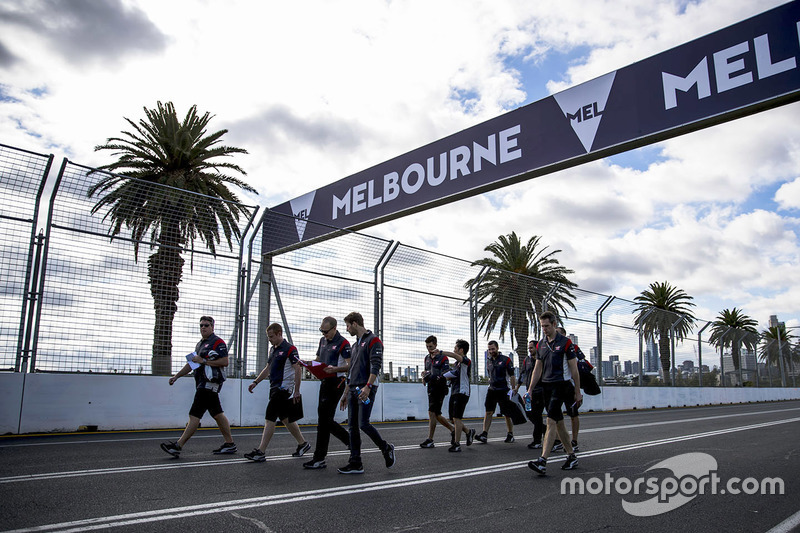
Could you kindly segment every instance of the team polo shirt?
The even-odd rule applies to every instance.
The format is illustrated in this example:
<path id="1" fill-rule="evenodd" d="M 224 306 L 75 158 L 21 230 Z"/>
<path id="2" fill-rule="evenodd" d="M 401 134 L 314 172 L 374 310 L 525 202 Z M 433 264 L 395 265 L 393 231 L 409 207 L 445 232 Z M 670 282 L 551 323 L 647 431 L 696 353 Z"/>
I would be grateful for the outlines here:
<path id="1" fill-rule="evenodd" d="M 444 374 L 450 370 L 449 359 L 439 349 L 438 353 L 432 356 L 429 352 L 425 357 L 424 362 L 424 368 L 427 373 L 428 371 L 428 386 L 437 386 L 438 383 L 445 383 L 440 380 L 445 379 Z"/>
<path id="2" fill-rule="evenodd" d="M 272 348 L 270 354 L 267 364 L 270 368 L 270 389 L 282 389 L 294 392 L 295 366 L 299 361 L 299 356 L 297 348 L 284 339 L 282 343 Z"/>
<path id="3" fill-rule="evenodd" d="M 534 357 L 529 354 L 523 361 L 520 370 L 519 381 L 524 387 L 528 388 L 530 380 L 532 376 L 535 363 Z M 541 390 L 541 378 L 536 387 L 534 387 L 533 391 Z"/>
<path id="4" fill-rule="evenodd" d="M 316 354 L 317 360 L 330 366 L 339 367 L 345 365 L 347 360 L 351 359 L 351 347 L 349 341 L 346 339 L 337 331 L 334 337 L 329 341 L 324 337 L 322 337 Z M 327 379 L 344 376 L 345 372 L 338 372 L 335 377 L 332 375 Z"/>
<path id="5" fill-rule="evenodd" d="M 541 382 L 546 383 L 563 382 L 571 379 L 572 375 L 568 365 L 568 361 L 577 357 L 575 346 L 570 339 L 556 332 L 556 336 L 552 342 L 545 337 L 538 342 L 537 347 L 537 360 L 542 361 L 542 373 Z"/>
<path id="6" fill-rule="evenodd" d="M 195 349 L 195 353 L 205 360 L 209 361 L 218 359 L 228 357 L 228 350 L 224 341 L 213 333 L 208 338 L 200 340 L 197 344 Z M 204 388 L 207 382 L 221 383 L 225 380 L 224 367 L 212 367 L 202 363 L 193 373 L 197 389 Z"/>
<path id="7" fill-rule="evenodd" d="M 496 358 L 489 357 L 487 361 L 487 371 L 489 379 L 489 389 L 494 390 L 508 390 L 510 387 L 508 377 L 514 375 L 513 361 L 507 356 L 498 353 Z"/>
<path id="8" fill-rule="evenodd" d="M 468 357 L 464 356 L 462 361 L 455 363 L 451 371 L 454 376 L 450 382 L 451 394 L 461 394 L 469 396 L 470 394 L 470 377 L 471 361 Z"/>

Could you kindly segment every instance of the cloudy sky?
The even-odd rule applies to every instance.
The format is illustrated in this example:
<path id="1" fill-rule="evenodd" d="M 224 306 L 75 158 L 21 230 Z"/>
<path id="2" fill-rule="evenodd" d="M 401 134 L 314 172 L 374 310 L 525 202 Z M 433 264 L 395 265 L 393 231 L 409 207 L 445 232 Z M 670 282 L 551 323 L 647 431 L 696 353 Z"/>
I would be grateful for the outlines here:
<path id="1" fill-rule="evenodd" d="M 516 108 L 729 25 L 783 3 L 773 0 L 464 1 L 454 0 L 272 2 L 193 0 L 8 0 L 0 4 L 0 143 L 63 157 L 90 167 L 109 162 L 110 154 L 92 149 L 126 127 L 123 117 L 138 121 L 158 100 L 175 102 L 180 115 L 192 105 L 216 115 L 211 129 L 228 128 L 227 143 L 247 148 L 249 154 L 238 159 L 259 194 L 244 201 L 269 207 Z M 713 319 L 722 308 L 740 307 L 764 327 L 772 313 L 792 326 L 800 326 L 800 104 L 796 103 L 699 132 L 550 175 L 371 228 L 366 232 L 470 260 L 484 256 L 483 248 L 500 234 L 543 235 L 542 243 L 561 251 L 560 262 L 573 270 L 581 288 L 631 299 L 654 281 L 668 280 L 696 298 L 698 318 Z"/>

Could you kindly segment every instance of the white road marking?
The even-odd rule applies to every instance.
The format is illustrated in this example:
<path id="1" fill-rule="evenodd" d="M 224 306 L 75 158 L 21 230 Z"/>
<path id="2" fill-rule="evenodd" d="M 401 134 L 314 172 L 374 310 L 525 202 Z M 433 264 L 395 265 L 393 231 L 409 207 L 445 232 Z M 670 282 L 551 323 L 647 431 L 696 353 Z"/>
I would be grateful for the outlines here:
<path id="1" fill-rule="evenodd" d="M 13 530 L 5 533 L 23 533 L 45 531 L 57 531 L 61 533 L 78 532 L 133 525 L 205 515 L 239 511 L 244 509 L 307 501 L 338 496 L 342 496 L 444 481 L 454 479 L 523 468 L 528 460 L 433 474 L 428 474 L 381 482 L 371 482 L 345 487 L 340 486 L 314 490 L 229 501 L 211 509 L 207 504 L 188 506 L 86 519 Z M 654 446 L 658 446 L 690 440 L 768 427 L 783 424 L 800 422 L 800 417 L 731 428 L 625 445 L 581 454 L 582 458 L 617 453 Z M 550 464 L 563 461 L 565 456 L 550 458 Z"/>

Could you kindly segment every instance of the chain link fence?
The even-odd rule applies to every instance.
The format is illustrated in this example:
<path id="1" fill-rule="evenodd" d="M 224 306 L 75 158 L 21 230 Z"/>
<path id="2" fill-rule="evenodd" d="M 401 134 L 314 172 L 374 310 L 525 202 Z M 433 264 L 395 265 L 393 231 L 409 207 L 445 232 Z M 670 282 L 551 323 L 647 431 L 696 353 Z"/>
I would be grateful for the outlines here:
<path id="1" fill-rule="evenodd" d="M 470 341 L 474 382 L 484 379 L 487 340 L 498 340 L 501 353 L 527 352 L 527 341 L 539 339 L 538 313 L 555 310 L 570 336 L 595 366 L 597 377 L 607 386 L 795 386 L 800 352 L 797 343 L 774 340 L 661 311 L 642 310 L 638 304 L 612 296 L 555 286 L 545 281 L 508 272 L 493 271 L 467 261 L 356 232 L 327 228 L 322 231 L 307 231 L 311 222 L 268 210 L 256 220 L 257 208 L 238 204 L 215 207 L 241 210 L 236 229 L 245 238 L 228 246 L 215 218 L 191 215 L 194 232 L 184 229 L 184 235 L 195 236 L 208 231 L 218 235 L 214 254 L 198 238 L 167 242 L 163 231 L 152 233 L 153 225 L 136 232 L 138 218 L 130 216 L 114 233 L 115 208 L 128 208 L 120 200 L 98 203 L 105 197 L 123 191 L 141 205 L 161 206 L 148 214 L 164 225 L 175 214 L 185 215 L 186 207 L 220 201 L 191 193 L 105 173 L 64 160 L 50 194 L 44 231 L 38 235 L 37 218 L 52 157 L 0 146 L 0 226 L 6 237 L 0 252 L 5 272 L 3 285 L 2 368 L 15 371 L 162 374 L 177 372 L 199 338 L 198 317 L 211 314 L 216 320 L 216 332 L 229 343 L 234 363 L 227 369 L 232 376 L 253 376 L 265 366 L 268 349 L 266 325 L 277 321 L 305 360 L 314 358 L 320 337 L 318 328 L 326 315 L 340 320 L 351 311 L 361 312 L 367 326 L 382 338 L 386 347 L 382 380 L 419 381 L 425 353 L 424 341 L 430 334 L 438 337 L 439 347 L 449 351 L 460 337 Z M 329 237 L 282 246 L 304 233 Z M 494 312 L 498 324 L 487 334 L 485 319 Z M 112 188 L 93 190 L 99 181 L 111 177 Z M 501 298 L 492 294 L 494 284 L 507 290 Z M 516 337 L 507 327 L 515 323 Z"/>

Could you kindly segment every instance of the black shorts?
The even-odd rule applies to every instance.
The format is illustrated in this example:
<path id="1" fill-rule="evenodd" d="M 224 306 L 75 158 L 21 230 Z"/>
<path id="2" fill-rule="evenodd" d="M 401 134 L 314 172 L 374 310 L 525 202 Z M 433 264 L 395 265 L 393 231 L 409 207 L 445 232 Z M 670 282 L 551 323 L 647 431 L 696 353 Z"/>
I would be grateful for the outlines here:
<path id="1" fill-rule="evenodd" d="M 565 405 L 572 406 L 574 402 L 574 384 L 570 381 L 560 381 L 562 382 L 542 383 L 542 387 L 544 392 L 544 396 L 545 404 L 549 418 L 557 422 L 563 419 L 562 407 Z"/>
<path id="2" fill-rule="evenodd" d="M 509 389 L 502 390 L 496 389 L 488 389 L 485 400 L 485 408 L 487 413 L 494 413 L 499 403 L 502 413 L 511 413 L 511 401 L 508 396 Z"/>
<path id="3" fill-rule="evenodd" d="M 207 389 L 197 389 L 193 402 L 188 415 L 201 419 L 207 410 L 212 417 L 215 417 L 223 412 L 218 393 L 212 391 Z"/>
<path id="4" fill-rule="evenodd" d="M 455 393 L 450 395 L 448 410 L 450 419 L 463 419 L 465 409 L 470 397 L 469 395 L 459 393 Z"/>
<path id="5" fill-rule="evenodd" d="M 275 422 L 278 420 L 284 420 L 288 419 L 288 422 L 296 422 L 300 417 L 293 416 L 297 410 L 293 408 L 294 406 L 290 391 L 283 389 L 270 389 L 270 397 L 266 409 L 265 420 Z"/>
<path id="6" fill-rule="evenodd" d="M 437 415 L 441 415 L 442 411 L 443 401 L 447 394 L 447 390 L 446 386 L 436 385 L 428 385 L 428 411 Z"/>

